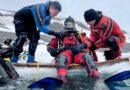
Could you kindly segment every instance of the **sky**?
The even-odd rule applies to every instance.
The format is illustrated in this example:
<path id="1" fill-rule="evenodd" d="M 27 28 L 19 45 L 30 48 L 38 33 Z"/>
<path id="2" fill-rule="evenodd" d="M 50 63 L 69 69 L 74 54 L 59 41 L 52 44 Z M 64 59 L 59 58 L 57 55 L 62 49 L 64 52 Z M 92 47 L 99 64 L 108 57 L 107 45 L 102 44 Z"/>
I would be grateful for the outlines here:
<path id="1" fill-rule="evenodd" d="M 69 16 L 71 16 L 77 20 L 77 21 L 81 21 L 84 22 L 84 11 L 89 9 L 92 8 L 96 10 L 99 10 L 103 12 L 103 14 L 108 16 L 115 20 L 120 26 L 123 29 L 129 32 L 130 32 L 130 21 L 129 23 L 130 17 L 130 8 L 129 3 L 130 5 L 130 0 L 56 0 L 60 2 L 62 6 L 62 10 L 59 14 L 58 16 L 61 17 L 65 18 Z M 0 9 L 13 10 L 17 11 L 18 10 L 25 6 L 26 6 L 39 3 L 43 3 L 47 1 L 48 0 L 0 0 Z"/>

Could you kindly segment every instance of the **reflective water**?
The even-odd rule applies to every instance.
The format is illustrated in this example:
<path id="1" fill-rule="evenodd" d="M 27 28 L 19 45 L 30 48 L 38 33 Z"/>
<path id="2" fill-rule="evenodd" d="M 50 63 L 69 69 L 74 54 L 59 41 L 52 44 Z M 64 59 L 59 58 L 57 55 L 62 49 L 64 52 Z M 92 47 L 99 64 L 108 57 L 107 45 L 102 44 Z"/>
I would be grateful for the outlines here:
<path id="1" fill-rule="evenodd" d="M 113 82 L 107 85 L 104 82 L 104 80 L 111 76 L 112 76 L 113 73 L 107 72 L 109 73 L 103 72 L 105 73 L 101 72 L 100 73 L 100 78 L 96 80 L 95 80 L 92 78 L 88 76 L 87 76 L 86 72 L 82 69 L 73 69 L 75 70 L 70 70 L 68 76 L 68 82 L 64 84 L 56 89 L 53 90 L 130 90 L 130 79 L 125 80 L 120 82 Z M 34 78 L 28 79 L 26 79 L 30 77 L 26 77 L 26 72 L 24 76 L 25 77 L 21 76 L 18 80 L 14 81 L 12 81 L 6 85 L 0 85 L 0 90 L 31 90 L 27 88 L 27 86 L 34 82 Z M 42 89 L 32 89 L 35 90 L 44 90 Z M 103 71 L 100 69 L 99 67 L 99 71 Z M 53 75 L 53 72 L 50 74 Z M 54 77 L 56 77 L 55 75 Z M 42 76 L 41 78 L 43 78 Z"/>

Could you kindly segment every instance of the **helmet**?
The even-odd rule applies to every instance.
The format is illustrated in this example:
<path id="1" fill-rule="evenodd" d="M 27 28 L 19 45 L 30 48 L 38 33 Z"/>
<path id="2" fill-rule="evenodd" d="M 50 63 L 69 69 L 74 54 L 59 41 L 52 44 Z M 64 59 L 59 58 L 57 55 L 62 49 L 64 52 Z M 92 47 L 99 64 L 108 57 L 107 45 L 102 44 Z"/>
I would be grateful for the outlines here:
<path id="1" fill-rule="evenodd" d="M 65 29 L 69 30 L 72 29 L 70 30 L 75 30 L 75 21 L 70 15 L 65 21 L 64 23 L 65 27 Z"/>

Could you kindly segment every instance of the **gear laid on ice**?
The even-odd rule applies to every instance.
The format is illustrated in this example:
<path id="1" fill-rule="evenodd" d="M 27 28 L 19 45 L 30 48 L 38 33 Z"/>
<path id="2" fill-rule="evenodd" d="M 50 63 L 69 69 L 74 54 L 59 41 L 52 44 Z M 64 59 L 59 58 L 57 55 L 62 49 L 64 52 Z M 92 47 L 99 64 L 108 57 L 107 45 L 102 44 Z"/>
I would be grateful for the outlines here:
<path id="1" fill-rule="evenodd" d="M 31 89 L 36 88 L 42 88 L 40 89 L 44 88 L 46 90 L 57 90 L 55 89 L 63 84 L 63 81 L 59 79 L 51 77 L 47 77 L 45 78 L 44 78 L 35 82 L 28 86 L 28 88 L 33 88 Z"/>
<path id="2" fill-rule="evenodd" d="M 103 81 L 107 84 L 108 83 L 110 83 L 116 81 L 120 81 L 128 79 L 130 79 L 130 70 L 126 71 L 124 71 L 114 75 L 110 77 Z"/>
<path id="3" fill-rule="evenodd" d="M 19 78 L 19 75 L 18 74 L 10 62 L 5 60 L 1 58 L 0 59 L 0 77 L 1 75 L 0 80 L 0 84 L 1 82 L 5 83 L 10 82 L 10 79 L 15 79 Z"/>
<path id="4" fill-rule="evenodd" d="M 10 39 L 6 39 L 4 42 L 5 45 L 9 46 L 13 46 L 14 42 L 14 40 L 9 38 Z"/>
<path id="5" fill-rule="evenodd" d="M 0 57 L 3 58 L 11 58 L 13 51 L 13 46 L 14 40 L 12 39 L 7 39 L 3 42 L 5 43 L 0 43 Z"/>

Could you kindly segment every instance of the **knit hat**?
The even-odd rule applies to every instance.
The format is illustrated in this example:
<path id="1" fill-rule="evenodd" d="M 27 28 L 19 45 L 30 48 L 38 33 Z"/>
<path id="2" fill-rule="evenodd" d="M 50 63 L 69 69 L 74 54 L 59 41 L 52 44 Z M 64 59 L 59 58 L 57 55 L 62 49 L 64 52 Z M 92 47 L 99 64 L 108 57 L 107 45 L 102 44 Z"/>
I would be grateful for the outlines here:
<path id="1" fill-rule="evenodd" d="M 86 11 L 85 10 L 84 17 L 85 21 L 89 22 L 90 21 L 97 19 L 98 19 L 98 15 L 97 11 L 94 10 L 94 9 L 90 9 Z"/>

